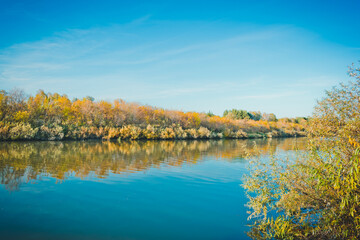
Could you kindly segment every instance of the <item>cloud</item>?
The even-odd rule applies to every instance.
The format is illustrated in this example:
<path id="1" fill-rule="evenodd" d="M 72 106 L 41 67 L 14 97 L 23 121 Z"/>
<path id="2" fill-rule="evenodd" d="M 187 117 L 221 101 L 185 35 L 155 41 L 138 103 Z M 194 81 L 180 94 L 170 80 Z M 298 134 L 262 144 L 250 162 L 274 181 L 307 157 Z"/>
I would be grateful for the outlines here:
<path id="1" fill-rule="evenodd" d="M 32 94 L 39 89 L 55 92 L 61 92 L 76 97 L 91 95 L 98 99 L 109 99 L 122 98 L 133 101 L 142 101 L 163 107 L 172 107 L 169 102 L 176 103 L 183 100 L 183 106 L 192 106 L 196 103 L 207 111 L 212 100 L 215 108 L 220 100 L 229 105 L 239 100 L 263 101 L 269 104 L 278 99 L 289 99 L 295 95 L 307 94 L 310 89 L 322 89 L 336 82 L 339 76 L 333 67 L 348 59 L 338 54 L 343 51 L 323 41 L 313 34 L 292 26 L 235 26 L 223 23 L 181 22 L 155 21 L 150 14 L 126 24 L 86 29 L 72 29 L 54 34 L 39 41 L 17 44 L 0 51 L 0 88 L 9 89 L 17 86 Z"/>
<path id="2" fill-rule="evenodd" d="M 337 84 L 337 83 L 341 82 L 342 79 L 329 75 L 326 75 L 322 76 L 316 76 L 309 78 L 300 79 L 295 82 L 287 84 L 286 83 L 286 87 L 293 88 L 305 87 L 312 88 L 316 87 L 327 88 Z"/>
<path id="3" fill-rule="evenodd" d="M 223 82 L 221 83 L 217 83 L 209 84 L 205 85 L 193 84 L 187 87 L 176 87 L 159 90 L 155 95 L 151 93 L 147 95 L 137 96 L 138 99 L 163 99 L 180 96 L 184 96 L 195 95 L 210 94 L 211 96 L 222 95 L 227 92 L 230 88 L 234 89 L 245 88 L 248 86 L 253 86 L 256 82 L 250 82 L 242 84 L 238 84 L 231 82 Z"/>
<path id="4" fill-rule="evenodd" d="M 254 99 L 261 100 L 266 100 L 278 98 L 282 98 L 292 96 L 304 95 L 310 92 L 306 91 L 287 91 L 285 92 L 281 92 L 268 94 L 250 95 L 242 96 L 238 96 L 231 98 L 234 100 L 245 100 L 243 99 L 250 100 Z"/>
<path id="5" fill-rule="evenodd" d="M 67 75 L 76 80 L 78 69 L 82 75 L 94 75 L 93 71 L 87 71 L 94 67 L 113 67 L 107 71 L 117 72 L 116 68 L 126 67 L 130 65 L 161 64 L 177 64 L 195 60 L 199 61 L 205 58 L 209 58 L 211 54 L 228 51 L 230 46 L 238 45 L 242 43 L 264 41 L 280 35 L 279 29 L 268 29 L 239 34 L 235 36 L 225 36 L 221 39 L 212 40 L 202 39 L 189 44 L 182 44 L 181 40 L 171 41 L 177 38 L 176 34 L 171 35 L 156 36 L 157 31 L 154 36 L 145 36 L 141 29 L 136 29 L 144 22 L 149 20 L 150 16 L 145 16 L 126 25 L 117 25 L 109 27 L 88 29 L 73 29 L 55 34 L 51 37 L 35 42 L 16 44 L 0 52 L 0 60 L 1 82 L 8 82 L 26 80 L 35 82 L 40 78 L 62 75 Z M 99 78 L 104 72 L 98 71 Z M 193 54 L 189 58 L 188 54 Z"/>

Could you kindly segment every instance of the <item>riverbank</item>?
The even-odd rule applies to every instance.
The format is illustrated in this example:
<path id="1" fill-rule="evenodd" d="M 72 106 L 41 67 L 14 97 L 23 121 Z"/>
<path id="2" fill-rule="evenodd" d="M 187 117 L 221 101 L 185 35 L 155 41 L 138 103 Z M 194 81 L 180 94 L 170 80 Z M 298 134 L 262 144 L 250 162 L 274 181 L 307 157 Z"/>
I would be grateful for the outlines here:
<path id="1" fill-rule="evenodd" d="M 97 101 L 90 97 L 71 100 L 65 95 L 47 93 L 40 91 L 34 96 L 27 97 L 22 91 L 13 91 L 9 93 L 0 90 L 0 141 L 27 140 L 75 140 L 98 139 L 104 140 L 145 139 L 218 139 L 226 138 L 235 139 L 285 137 L 305 136 L 308 118 L 285 118 L 277 119 L 275 115 L 257 112 L 248 112 L 244 110 L 237 110 L 225 111 L 223 117 L 211 113 L 187 112 L 169 110 L 117 100 L 113 102 Z"/>
<path id="2" fill-rule="evenodd" d="M 167 127 L 148 125 L 144 127 L 133 125 L 126 125 L 118 128 L 112 127 L 73 127 L 70 129 L 66 126 L 57 125 L 53 127 L 47 127 L 43 126 L 34 128 L 30 124 L 22 123 L 4 125 L 0 127 L 0 141 L 32 140 L 85 140 L 89 139 L 110 140 L 135 140 L 139 139 L 144 140 L 177 140 L 186 139 L 190 140 L 203 139 L 241 139 L 264 138 L 302 137 L 307 135 L 304 129 L 287 131 L 283 129 L 272 127 L 270 125 L 261 132 L 249 131 L 251 128 L 246 131 L 240 129 L 236 130 L 226 129 L 222 131 L 212 131 L 205 127 L 184 129 L 178 125 L 174 125 Z"/>

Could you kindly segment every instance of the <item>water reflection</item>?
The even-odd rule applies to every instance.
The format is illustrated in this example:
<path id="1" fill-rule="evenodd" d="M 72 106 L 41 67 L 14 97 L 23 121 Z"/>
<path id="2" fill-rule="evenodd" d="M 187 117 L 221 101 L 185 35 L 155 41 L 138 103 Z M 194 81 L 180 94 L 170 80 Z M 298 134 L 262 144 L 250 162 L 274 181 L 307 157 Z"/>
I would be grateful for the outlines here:
<path id="1" fill-rule="evenodd" d="M 286 151 L 296 149 L 304 149 L 306 139 L 289 139 L 249 140 L 219 140 L 197 141 L 155 141 L 113 142 L 99 142 L 95 141 L 81 142 L 0 142 L 0 181 L 9 191 L 18 190 L 21 184 L 37 179 L 42 176 L 46 175 L 57 179 L 61 182 L 71 176 L 82 178 L 93 176 L 100 178 L 106 178 L 110 173 L 121 174 L 137 171 L 144 171 L 152 167 L 169 166 L 180 166 L 184 164 L 195 164 L 209 157 L 227 161 L 244 161 L 244 157 L 262 154 L 272 154 L 279 150 Z"/>

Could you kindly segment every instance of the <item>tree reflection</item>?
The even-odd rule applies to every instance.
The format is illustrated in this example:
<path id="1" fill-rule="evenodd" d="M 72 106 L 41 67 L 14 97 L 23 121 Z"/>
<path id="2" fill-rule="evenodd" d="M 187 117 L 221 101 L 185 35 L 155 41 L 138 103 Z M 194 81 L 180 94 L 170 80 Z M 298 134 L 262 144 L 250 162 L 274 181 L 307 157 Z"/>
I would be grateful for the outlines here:
<path id="1" fill-rule="evenodd" d="M 82 178 L 93 176 L 100 178 L 106 178 L 110 173 L 119 174 L 146 170 L 153 167 L 180 166 L 184 164 L 195 164 L 209 157 L 220 160 L 233 161 L 244 161 L 244 158 L 262 154 L 272 154 L 279 150 L 304 149 L 306 139 L 276 139 L 258 140 L 218 140 L 196 141 L 149 141 L 109 142 L 88 141 L 83 142 L 0 142 L 0 181 L 9 191 L 18 190 L 20 185 L 45 175 L 55 178 L 61 182 L 71 176 Z"/>

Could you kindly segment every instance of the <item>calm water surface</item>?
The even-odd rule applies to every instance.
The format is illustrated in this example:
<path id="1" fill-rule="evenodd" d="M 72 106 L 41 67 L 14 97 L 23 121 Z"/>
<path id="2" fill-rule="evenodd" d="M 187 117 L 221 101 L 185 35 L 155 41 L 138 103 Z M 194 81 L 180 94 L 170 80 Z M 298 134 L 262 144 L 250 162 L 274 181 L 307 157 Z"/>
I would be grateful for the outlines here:
<path id="1" fill-rule="evenodd" d="M 246 239 L 248 210 L 245 206 L 247 200 L 244 190 L 241 186 L 243 173 L 247 173 L 248 160 L 243 157 L 256 155 L 260 152 L 263 158 L 273 154 L 285 154 L 304 147 L 305 139 L 268 140 L 171 141 L 125 142 L 121 143 L 105 142 L 26 142 L 0 143 L 0 239 L 181 239 Z"/>

